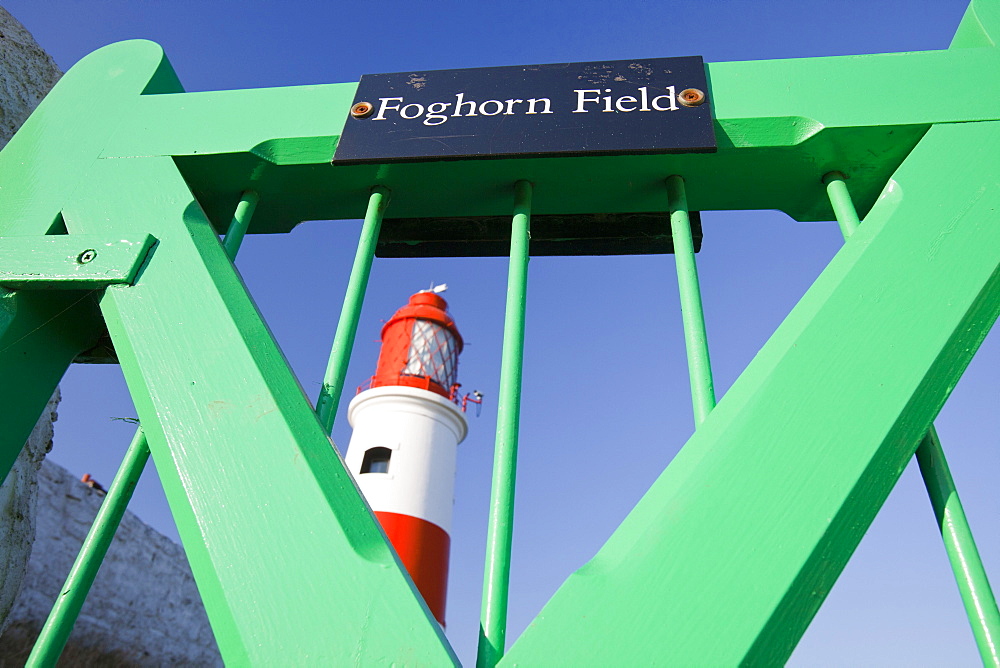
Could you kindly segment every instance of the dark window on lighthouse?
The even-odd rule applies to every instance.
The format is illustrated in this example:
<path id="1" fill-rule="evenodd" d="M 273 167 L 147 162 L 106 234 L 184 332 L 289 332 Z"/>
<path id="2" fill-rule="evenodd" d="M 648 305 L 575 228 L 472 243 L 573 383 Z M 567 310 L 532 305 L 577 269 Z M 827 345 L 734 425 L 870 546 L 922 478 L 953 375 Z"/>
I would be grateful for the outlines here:
<path id="1" fill-rule="evenodd" d="M 384 447 L 375 447 L 369 449 L 365 452 L 361 468 L 360 473 L 387 473 L 389 462 L 391 455 L 391 450 Z"/>

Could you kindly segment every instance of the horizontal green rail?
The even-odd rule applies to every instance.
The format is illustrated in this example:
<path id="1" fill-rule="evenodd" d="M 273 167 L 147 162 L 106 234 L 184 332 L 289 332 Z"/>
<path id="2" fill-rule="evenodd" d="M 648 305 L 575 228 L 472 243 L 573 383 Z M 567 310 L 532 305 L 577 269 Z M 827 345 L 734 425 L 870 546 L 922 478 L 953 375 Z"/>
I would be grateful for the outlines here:
<path id="1" fill-rule="evenodd" d="M 81 289 L 85 290 L 102 289 L 115 284 L 130 284 L 135 278 L 157 240 L 152 235 L 135 235 L 134 240 L 125 240 L 96 235 L 49 235 L 29 237 L 0 237 L 0 287 L 12 290 L 62 290 Z"/>

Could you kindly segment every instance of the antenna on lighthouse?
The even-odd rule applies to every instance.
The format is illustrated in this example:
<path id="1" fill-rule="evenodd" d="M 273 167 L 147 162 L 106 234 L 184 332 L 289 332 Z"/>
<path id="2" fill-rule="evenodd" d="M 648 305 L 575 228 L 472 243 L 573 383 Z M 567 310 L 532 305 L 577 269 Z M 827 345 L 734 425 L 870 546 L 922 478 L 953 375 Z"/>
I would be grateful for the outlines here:
<path id="1" fill-rule="evenodd" d="M 382 328 L 382 346 L 370 389 L 360 392 L 348 407 L 348 420 L 354 429 L 345 462 L 420 593 L 438 622 L 444 625 L 457 446 L 467 435 L 467 421 L 457 402 L 457 365 L 464 342 L 447 310 L 447 302 L 438 295 L 447 288 L 446 284 L 414 293 Z M 468 402 L 481 403 L 479 394 Z"/>

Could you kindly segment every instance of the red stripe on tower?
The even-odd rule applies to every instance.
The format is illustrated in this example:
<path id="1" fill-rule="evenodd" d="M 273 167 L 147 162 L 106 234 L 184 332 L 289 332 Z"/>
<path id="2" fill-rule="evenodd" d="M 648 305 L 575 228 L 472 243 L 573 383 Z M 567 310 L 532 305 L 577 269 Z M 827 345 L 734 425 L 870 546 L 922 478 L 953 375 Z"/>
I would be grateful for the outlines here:
<path id="1" fill-rule="evenodd" d="M 456 404 L 458 356 L 464 343 L 447 309 L 447 302 L 432 290 L 412 294 L 408 304 L 397 311 L 382 329 L 382 346 L 371 388 L 358 394 L 348 408 L 348 418 L 354 430 L 345 461 L 410 576 L 436 619 L 444 626 L 456 454 L 458 445 L 467 433 L 466 419 Z"/>
<path id="2" fill-rule="evenodd" d="M 376 511 L 375 514 L 397 552 L 400 559 L 437 620 L 443 625 L 446 601 L 448 571 L 450 552 L 450 537 L 440 526 L 412 516 L 393 513 Z"/>

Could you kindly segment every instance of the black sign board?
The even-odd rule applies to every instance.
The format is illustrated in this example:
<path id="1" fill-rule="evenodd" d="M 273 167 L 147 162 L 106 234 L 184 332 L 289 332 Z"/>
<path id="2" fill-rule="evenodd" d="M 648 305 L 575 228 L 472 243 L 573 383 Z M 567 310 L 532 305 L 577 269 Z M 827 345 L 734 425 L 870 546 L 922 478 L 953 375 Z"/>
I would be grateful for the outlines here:
<path id="1" fill-rule="evenodd" d="M 581 214 L 554 215 L 550 214 L 531 215 L 530 256 L 628 255 L 674 253 L 668 213 L 659 211 L 644 213 Z M 510 256 L 511 219 L 510 215 L 455 218 L 387 218 L 383 220 L 376 248 L 376 256 L 386 258 Z M 691 211 L 690 220 L 695 253 L 700 251 L 702 240 L 701 212 Z"/>
<path id="2" fill-rule="evenodd" d="M 650 153 L 713 152 L 716 146 L 704 64 L 700 56 L 364 75 L 335 153 L 333 164 L 389 163 L 451 159 Z"/>

